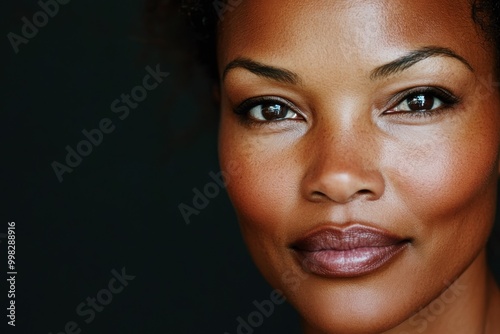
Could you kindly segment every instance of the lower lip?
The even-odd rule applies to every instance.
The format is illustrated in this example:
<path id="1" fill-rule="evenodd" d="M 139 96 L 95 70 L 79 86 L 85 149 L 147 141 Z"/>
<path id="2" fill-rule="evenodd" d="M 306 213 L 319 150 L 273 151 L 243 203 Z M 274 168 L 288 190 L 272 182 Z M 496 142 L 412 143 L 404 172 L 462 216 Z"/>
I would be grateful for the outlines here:
<path id="1" fill-rule="evenodd" d="M 305 271 L 325 277 L 330 278 L 349 278 L 363 276 L 373 272 L 387 264 L 405 249 L 408 243 L 403 243 L 380 247 L 366 247 L 347 250 L 331 250 L 309 251 L 296 250 L 300 264 Z"/>

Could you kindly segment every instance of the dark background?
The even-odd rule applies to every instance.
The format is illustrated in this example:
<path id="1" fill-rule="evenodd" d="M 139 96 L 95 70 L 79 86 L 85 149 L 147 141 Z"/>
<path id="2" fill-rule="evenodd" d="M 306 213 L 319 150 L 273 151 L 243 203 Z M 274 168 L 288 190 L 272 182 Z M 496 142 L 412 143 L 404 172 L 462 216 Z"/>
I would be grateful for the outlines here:
<path id="1" fill-rule="evenodd" d="M 211 180 L 209 173 L 218 171 L 215 121 L 202 117 L 200 110 L 211 103 L 203 96 L 206 83 L 199 74 L 186 68 L 186 56 L 174 46 L 161 45 L 144 32 L 144 1 L 88 1 L 75 0 L 60 6 L 59 11 L 28 43 L 19 45 L 19 53 L 15 53 L 7 37 L 9 32 L 21 35 L 24 15 L 33 23 L 33 15 L 41 9 L 37 1 L 4 1 L 0 16 L 2 39 L 0 50 L 3 61 L 1 101 L 2 129 L 2 203 L 0 233 L 6 233 L 9 220 L 16 222 L 16 328 L 7 327 L 6 239 L 0 239 L 1 332 L 12 333 L 61 333 L 68 321 L 75 321 L 84 333 L 237 333 L 238 316 L 245 318 L 256 309 L 252 301 L 269 299 L 272 288 L 263 280 L 251 261 L 242 241 L 233 210 L 224 191 L 210 201 L 207 207 L 192 217 L 188 226 L 177 208 L 180 202 L 192 206 L 193 188 L 203 189 Z M 81 131 L 95 129 L 103 118 L 110 118 L 116 127 L 71 173 L 65 173 L 60 184 L 51 165 L 54 160 L 64 164 L 67 144 L 73 148 L 84 138 Z M 148 66 L 171 73 L 124 121 L 109 109 L 111 102 L 141 83 Z M 114 269 L 120 272 L 123 267 L 135 277 L 88 325 L 76 312 L 77 306 L 107 287 Z M 289 305 L 280 305 L 255 333 L 298 333 L 298 320 Z M 179 37 L 179 31 L 168 21 L 164 38 Z M 203 127 L 195 127 L 200 119 Z"/>
<path id="2" fill-rule="evenodd" d="M 0 327 L 2 333 L 62 333 L 68 322 L 75 321 L 84 333 L 237 333 L 238 317 L 246 318 L 256 310 L 253 301 L 267 300 L 272 290 L 257 272 L 243 244 L 232 208 L 223 190 L 197 215 L 192 215 L 188 226 L 177 208 L 182 203 L 192 206 L 194 187 L 201 190 L 211 181 L 210 172 L 218 172 L 215 118 L 210 116 L 211 105 L 207 97 L 207 82 L 197 69 L 189 68 L 190 55 L 178 48 L 177 43 L 185 38 L 176 27 L 175 18 L 167 17 L 161 40 L 144 32 L 159 27 L 144 24 L 144 2 L 140 0 L 118 1 L 70 1 L 26 44 L 19 45 L 19 53 L 15 53 L 7 37 L 9 31 L 21 36 L 24 15 L 32 23 L 34 14 L 42 9 L 36 1 L 17 1 L 4 3 L 0 15 L 2 38 L 0 49 L 3 61 L 1 100 L 2 182 L 0 233 L 6 233 L 8 221 L 16 221 L 16 267 L 18 272 L 16 284 L 16 327 Z M 65 163 L 67 144 L 75 149 L 78 142 L 85 139 L 81 131 L 95 129 L 102 118 L 110 118 L 116 127 L 72 172 L 63 174 L 63 183 L 59 182 L 51 165 L 55 161 Z M 110 107 L 111 102 L 141 83 L 148 66 L 155 67 L 171 74 L 125 119 L 120 120 Z M 76 311 L 77 306 L 107 287 L 114 269 L 119 272 L 122 268 L 135 277 L 88 325 Z M 280 305 L 253 333 L 299 333 L 297 316 L 288 305 Z M 0 263 L 2 326 L 7 323 L 6 240 L 0 238 Z"/>

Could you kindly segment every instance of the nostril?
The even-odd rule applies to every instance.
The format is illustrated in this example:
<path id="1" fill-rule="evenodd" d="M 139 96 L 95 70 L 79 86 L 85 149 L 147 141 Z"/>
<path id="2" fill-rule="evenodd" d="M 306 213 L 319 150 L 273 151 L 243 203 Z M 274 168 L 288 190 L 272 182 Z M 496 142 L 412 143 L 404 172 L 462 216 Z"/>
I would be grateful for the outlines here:
<path id="1" fill-rule="evenodd" d="M 351 200 L 357 198 L 364 198 L 368 200 L 372 199 L 374 196 L 375 195 L 374 192 L 368 189 L 361 189 L 351 196 Z"/>
<path id="2" fill-rule="evenodd" d="M 372 191 L 371 191 L 367 189 L 363 189 L 357 192 L 358 195 L 372 194 Z"/>
<path id="3" fill-rule="evenodd" d="M 311 193 L 310 199 L 313 201 L 319 201 L 317 202 L 328 200 L 326 201 L 330 201 L 332 200 L 339 203 L 348 203 L 357 198 L 362 197 L 368 198 L 374 195 L 374 193 L 368 189 L 362 189 L 349 196 L 343 196 L 341 197 L 337 195 L 338 196 L 333 197 L 326 194 L 320 191 L 315 191 Z"/>
<path id="4" fill-rule="evenodd" d="M 322 200 L 329 199 L 329 197 L 325 194 L 319 191 L 314 191 L 311 195 L 311 199 L 316 200 Z"/>

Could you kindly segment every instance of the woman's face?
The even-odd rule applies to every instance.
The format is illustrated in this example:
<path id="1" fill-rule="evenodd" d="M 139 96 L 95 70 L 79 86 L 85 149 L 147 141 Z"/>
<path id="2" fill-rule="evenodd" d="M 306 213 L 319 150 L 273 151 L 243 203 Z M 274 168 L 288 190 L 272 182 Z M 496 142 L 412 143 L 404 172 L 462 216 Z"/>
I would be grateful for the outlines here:
<path id="1" fill-rule="evenodd" d="M 237 213 L 245 241 L 257 266 L 272 286 L 281 290 L 310 326 L 326 332 L 347 333 L 381 332 L 398 326 L 432 301 L 458 277 L 474 277 L 485 271 L 483 250 L 493 224 L 499 169 L 500 119 L 498 88 L 493 82 L 494 68 L 493 52 L 472 20 L 469 1 L 443 0 L 331 1 L 253 0 L 243 2 L 225 15 L 220 23 L 218 57 L 222 83 L 221 91 L 220 158 L 223 171 L 232 160 L 238 163 L 237 174 L 231 176 L 228 191 Z"/>

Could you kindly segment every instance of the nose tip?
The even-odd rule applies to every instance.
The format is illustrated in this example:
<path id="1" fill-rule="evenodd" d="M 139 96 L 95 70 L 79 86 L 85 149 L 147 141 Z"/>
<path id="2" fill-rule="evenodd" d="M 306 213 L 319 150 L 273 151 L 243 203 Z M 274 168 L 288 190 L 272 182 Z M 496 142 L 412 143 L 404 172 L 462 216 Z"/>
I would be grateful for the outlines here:
<path id="1" fill-rule="evenodd" d="M 329 201 L 341 204 L 345 204 L 358 199 L 370 201 L 376 200 L 381 197 L 384 191 L 384 181 L 381 175 L 376 171 L 370 171 L 359 169 L 353 170 L 336 171 L 331 169 L 326 171 L 310 174 L 306 177 L 306 195 L 309 200 L 315 202 Z"/>

